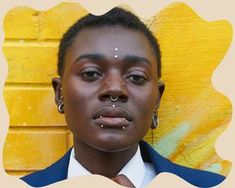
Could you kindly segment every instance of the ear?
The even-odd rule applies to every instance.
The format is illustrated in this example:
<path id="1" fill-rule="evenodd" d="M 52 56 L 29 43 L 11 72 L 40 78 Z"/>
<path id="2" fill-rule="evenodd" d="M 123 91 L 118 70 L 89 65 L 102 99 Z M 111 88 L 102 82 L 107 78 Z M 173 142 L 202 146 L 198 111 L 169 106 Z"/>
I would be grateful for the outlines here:
<path id="1" fill-rule="evenodd" d="M 163 94 L 165 89 L 165 83 L 163 81 L 159 81 L 158 84 L 158 86 L 160 94 L 160 99 Z"/>
<path id="2" fill-rule="evenodd" d="M 61 87 L 62 89 L 62 85 L 61 78 L 53 78 L 52 81 L 52 85 L 54 90 L 55 96 L 55 101 L 56 105 L 59 105 L 61 101 L 62 92 Z"/>
<path id="3" fill-rule="evenodd" d="M 156 104 L 157 108 L 158 108 L 160 104 L 160 100 L 163 94 L 165 89 L 165 85 L 163 81 L 160 81 L 158 82 L 159 96 Z"/>

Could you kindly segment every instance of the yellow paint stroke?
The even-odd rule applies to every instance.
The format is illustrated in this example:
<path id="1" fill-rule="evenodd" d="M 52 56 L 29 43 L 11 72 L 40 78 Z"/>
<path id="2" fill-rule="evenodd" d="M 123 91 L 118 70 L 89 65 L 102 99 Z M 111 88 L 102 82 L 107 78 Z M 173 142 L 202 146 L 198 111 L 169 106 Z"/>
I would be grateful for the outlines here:
<path id="1" fill-rule="evenodd" d="M 159 113 L 160 123 L 159 129 L 155 131 L 154 144 L 160 154 L 168 157 L 173 161 L 179 164 L 191 167 L 213 171 L 220 174 L 227 175 L 232 164 L 227 161 L 220 159 L 215 152 L 214 146 L 216 139 L 227 127 L 231 119 L 232 108 L 231 104 L 225 96 L 215 90 L 212 86 L 211 79 L 213 72 L 222 60 L 226 53 L 232 40 L 232 28 L 230 24 L 224 20 L 209 22 L 202 19 L 189 7 L 185 4 L 181 3 L 173 3 L 148 21 L 150 27 L 157 37 L 159 42 L 162 54 L 162 79 L 166 85 L 165 93 L 162 99 Z M 189 131 L 185 134 L 182 128 L 182 121 L 191 127 L 184 127 Z M 147 134 L 146 140 L 151 140 L 151 134 Z"/>

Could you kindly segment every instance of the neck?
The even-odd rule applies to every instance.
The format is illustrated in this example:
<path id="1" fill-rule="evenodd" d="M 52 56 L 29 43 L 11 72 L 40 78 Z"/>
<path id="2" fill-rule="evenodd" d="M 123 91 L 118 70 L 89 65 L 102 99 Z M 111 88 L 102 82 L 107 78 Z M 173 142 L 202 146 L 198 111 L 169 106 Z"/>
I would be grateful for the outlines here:
<path id="1" fill-rule="evenodd" d="M 114 177 L 116 176 L 127 163 L 135 154 L 137 150 L 138 146 L 138 144 L 135 145 L 127 149 L 119 151 L 111 152 L 103 151 L 88 145 L 75 138 L 74 139 L 74 143 L 75 157 L 78 162 L 90 172 L 93 174 L 97 174 L 105 176 L 109 178 Z"/>

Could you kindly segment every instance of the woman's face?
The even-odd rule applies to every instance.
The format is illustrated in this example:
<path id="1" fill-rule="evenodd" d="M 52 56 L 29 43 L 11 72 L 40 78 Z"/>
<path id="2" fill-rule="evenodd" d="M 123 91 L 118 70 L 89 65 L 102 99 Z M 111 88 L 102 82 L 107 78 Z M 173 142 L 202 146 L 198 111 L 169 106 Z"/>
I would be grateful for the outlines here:
<path id="1" fill-rule="evenodd" d="M 65 57 L 65 64 L 62 81 L 62 91 L 64 103 L 64 109 L 66 121 L 76 140 L 99 150 L 111 152 L 123 150 L 137 145 L 136 144 L 145 136 L 151 125 L 155 105 L 160 94 L 157 83 L 157 65 L 153 51 L 146 37 L 142 33 L 119 26 L 111 27 L 107 26 L 105 27 L 85 29 L 80 32 L 75 39 L 71 47 L 68 48 Z M 117 101 L 111 101 L 110 96 L 114 98 L 118 97 Z"/>

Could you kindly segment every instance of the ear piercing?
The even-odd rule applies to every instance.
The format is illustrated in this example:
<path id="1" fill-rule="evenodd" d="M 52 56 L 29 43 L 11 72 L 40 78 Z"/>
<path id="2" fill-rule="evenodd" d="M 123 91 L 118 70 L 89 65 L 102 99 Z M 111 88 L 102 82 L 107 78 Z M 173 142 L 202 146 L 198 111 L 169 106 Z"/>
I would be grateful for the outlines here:
<path id="1" fill-rule="evenodd" d="M 57 108 L 58 112 L 62 113 L 63 115 L 64 111 L 64 107 L 63 98 L 62 91 L 62 87 L 60 87 L 60 94 L 61 94 L 60 98 L 58 102 L 60 104 L 57 104 Z"/>
<path id="2" fill-rule="evenodd" d="M 156 129 L 159 124 L 159 120 L 156 114 L 154 114 L 152 118 L 152 124 L 151 128 L 154 129 Z"/>
<path id="3" fill-rule="evenodd" d="M 57 108 L 60 113 L 64 113 L 64 109 L 63 96 L 61 95 L 59 103 Z"/>
<path id="4" fill-rule="evenodd" d="M 159 119 L 156 114 L 156 107 L 155 107 L 153 116 L 152 117 L 152 122 L 151 129 L 156 129 L 159 124 Z"/>

